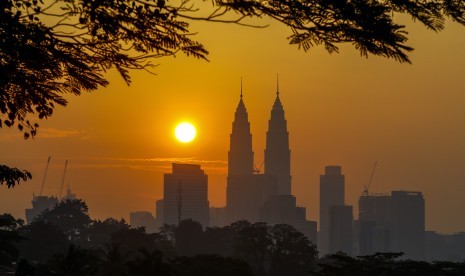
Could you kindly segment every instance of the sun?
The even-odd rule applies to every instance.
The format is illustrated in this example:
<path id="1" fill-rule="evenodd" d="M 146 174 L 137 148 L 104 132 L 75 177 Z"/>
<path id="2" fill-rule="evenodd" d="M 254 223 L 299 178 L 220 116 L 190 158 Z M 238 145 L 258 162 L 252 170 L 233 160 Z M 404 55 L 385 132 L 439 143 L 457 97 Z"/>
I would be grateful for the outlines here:
<path id="1" fill-rule="evenodd" d="M 196 129 L 191 123 L 185 122 L 178 124 L 175 130 L 175 135 L 178 140 L 179 141 L 183 143 L 188 143 L 192 141 L 196 136 Z"/>

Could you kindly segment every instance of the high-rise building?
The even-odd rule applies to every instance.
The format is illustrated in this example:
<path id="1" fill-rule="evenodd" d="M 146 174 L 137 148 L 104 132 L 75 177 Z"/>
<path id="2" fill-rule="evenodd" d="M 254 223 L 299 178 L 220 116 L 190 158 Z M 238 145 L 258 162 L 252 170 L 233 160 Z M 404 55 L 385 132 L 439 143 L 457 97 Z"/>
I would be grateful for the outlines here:
<path id="1" fill-rule="evenodd" d="M 391 195 L 392 199 L 392 230 L 391 234 L 392 250 L 395 252 L 403 252 L 405 253 L 404 257 L 420 260 L 424 260 L 425 226 L 425 202 L 421 192 L 399 191 L 392 191 Z"/>
<path id="2" fill-rule="evenodd" d="M 229 223 L 239 220 L 245 219 L 254 222 L 258 221 L 260 208 L 268 197 L 268 196 L 276 194 L 276 177 L 259 174 L 254 174 L 252 143 L 252 135 L 250 131 L 250 124 L 248 120 L 248 114 L 243 100 L 242 89 L 242 84 L 239 104 L 236 109 L 234 121 L 232 125 L 232 132 L 230 136 L 230 150 L 228 154 L 228 167 L 227 188 L 226 205 L 227 219 Z"/>
<path id="3" fill-rule="evenodd" d="M 372 194 L 364 193 L 359 199 L 359 207 L 358 236 L 359 250 L 357 253 L 360 255 L 369 255 L 378 252 L 391 252 L 391 240 L 392 206 L 391 196 L 386 194 Z"/>
<path id="4" fill-rule="evenodd" d="M 130 212 L 130 223 L 131 227 L 135 228 L 144 227 L 147 233 L 153 233 L 157 231 L 156 225 L 156 221 L 151 212 L 147 211 L 137 211 L 135 212 Z"/>
<path id="5" fill-rule="evenodd" d="M 268 130 L 266 136 L 265 163 L 265 174 L 276 176 L 278 190 L 278 194 L 283 195 L 291 195 L 291 185 L 290 162 L 289 135 L 287 128 L 287 123 L 284 114 L 284 109 L 279 97 L 279 86 L 277 86 L 276 98 L 272 108 L 271 115 L 268 125 Z"/>
<path id="6" fill-rule="evenodd" d="M 326 254 L 330 252 L 329 244 L 330 228 L 330 210 L 331 206 L 344 206 L 345 178 L 341 173 L 341 166 L 325 166 L 325 174 L 320 176 L 320 228 L 318 248 L 321 254 Z"/>
<path id="7" fill-rule="evenodd" d="M 230 135 L 230 149 L 228 153 L 228 176 L 237 175 L 252 175 L 254 167 L 254 154 L 252 150 L 252 135 L 250 131 L 250 124 L 248 120 L 248 114 L 243 100 L 242 89 L 242 82 L 241 84 L 241 89 L 240 100 L 235 112 L 235 117 L 232 126 L 232 132 Z"/>
<path id="8" fill-rule="evenodd" d="M 353 226 L 353 207 L 345 205 L 334 205 L 330 207 L 330 217 L 329 246 L 329 253 L 335 253 L 341 251 L 349 255 L 353 254 L 352 232 Z"/>
<path id="9" fill-rule="evenodd" d="M 223 227 L 227 225 L 226 210 L 226 208 L 224 207 L 210 207 L 209 212 L 210 216 L 209 219 L 209 223 L 210 223 L 209 227 Z"/>
<path id="10" fill-rule="evenodd" d="M 296 199 L 293 195 L 276 195 L 274 196 L 270 196 L 260 209 L 260 221 L 264 221 L 271 225 L 280 224 L 287 224 L 293 226 L 298 231 L 302 233 L 315 245 L 317 241 L 317 225 L 315 221 L 307 221 L 306 216 L 306 208 L 297 206 Z"/>
<path id="11" fill-rule="evenodd" d="M 265 173 L 260 175 L 258 170 L 254 170 L 253 163 L 252 138 L 248 116 L 243 99 L 241 86 L 241 97 L 235 113 L 235 118 L 230 139 L 230 150 L 228 154 L 228 168 L 226 208 L 228 223 L 243 219 L 253 222 L 262 221 L 272 224 L 287 223 L 306 235 L 312 242 L 316 243 L 317 230 L 316 222 L 306 220 L 306 209 L 296 205 L 296 198 L 291 193 L 289 134 L 287 130 L 287 123 L 284 116 L 284 109 L 279 96 L 279 87 L 277 88 L 276 97 L 272 109 L 266 138 L 265 161 Z"/>
<path id="12" fill-rule="evenodd" d="M 240 220 L 247 220 L 251 222 L 258 222 L 260 209 L 268 198 L 269 196 L 276 195 L 277 191 L 276 186 L 276 177 L 262 174 L 252 174 L 250 175 L 229 175 L 227 183 L 227 217 L 228 223 Z"/>
<path id="13" fill-rule="evenodd" d="M 25 210 L 26 219 L 26 223 L 30 223 L 38 216 L 43 212 L 46 210 L 52 210 L 58 203 L 58 198 L 55 196 L 35 196 L 34 194 L 32 202 L 32 208 L 29 208 Z"/>
<path id="14" fill-rule="evenodd" d="M 359 254 L 362 255 L 372 254 L 376 252 L 404 252 L 404 258 L 423 260 L 425 257 L 425 204 L 423 196 L 421 192 L 398 191 L 392 191 L 391 195 L 377 194 L 363 194 L 359 200 Z"/>
<path id="15" fill-rule="evenodd" d="M 209 212 L 208 189 L 208 177 L 203 170 L 201 170 L 200 165 L 188 164 L 180 164 L 172 163 L 172 173 L 164 175 L 163 220 L 164 224 L 176 225 L 182 220 L 191 219 L 200 223 L 206 228 L 209 224 Z"/>

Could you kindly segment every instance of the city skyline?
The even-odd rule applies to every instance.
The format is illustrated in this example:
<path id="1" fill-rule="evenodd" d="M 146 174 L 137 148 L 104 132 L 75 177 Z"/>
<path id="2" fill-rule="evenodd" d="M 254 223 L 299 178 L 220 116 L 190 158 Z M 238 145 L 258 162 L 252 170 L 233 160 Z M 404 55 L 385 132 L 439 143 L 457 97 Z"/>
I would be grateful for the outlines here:
<path id="1" fill-rule="evenodd" d="M 374 177 L 372 192 L 386 192 L 392 190 L 422 190 L 426 199 L 427 229 L 448 232 L 465 230 L 465 220 L 452 211 L 457 207 L 464 209 L 461 196 L 464 192 L 464 136 L 463 83 L 457 70 L 465 60 L 465 54 L 460 49 L 465 43 L 464 39 L 455 35 L 461 28 L 452 24 L 443 33 L 437 34 L 417 29 L 412 23 L 412 44 L 417 48 L 413 56 L 413 66 L 373 57 L 365 60 L 354 51 L 344 47 L 339 55 L 328 55 L 320 47 L 304 53 L 287 44 L 284 30 L 273 26 L 264 30 L 231 27 L 234 39 L 244 36 L 244 44 L 237 49 L 222 49 L 221 45 L 233 45 L 210 38 L 207 44 L 212 52 L 210 64 L 181 57 L 174 59 L 162 59 L 158 77 L 135 71 L 133 85 L 128 88 L 111 72 L 112 85 L 95 93 L 70 98 L 69 108 L 59 108 L 49 121 L 41 121 L 38 135 L 34 141 L 22 141 L 18 130 L 2 128 L 0 158 L 3 163 L 31 170 L 34 179 L 9 190 L 5 186 L 0 194 L 0 210 L 24 218 L 24 208 L 30 207 L 33 191 L 38 192 L 47 156 L 52 155 L 52 164 L 47 181 L 55 194 L 60 184 L 64 160 L 70 160 L 68 179 L 74 191 L 88 202 L 96 217 L 129 216 L 129 211 L 154 209 L 154 200 L 162 198 L 162 175 L 169 171 L 171 161 L 183 160 L 202 164 L 211 180 L 209 198 L 213 206 L 224 206 L 225 198 L 228 135 L 233 112 L 238 95 L 239 77 L 244 75 L 244 92 L 251 123 L 256 164 L 264 160 L 265 134 L 270 107 L 274 100 L 276 72 L 280 74 L 282 100 L 286 107 L 292 155 L 291 166 L 293 189 L 299 204 L 307 208 L 307 219 L 318 220 L 318 178 L 326 165 L 342 165 L 346 179 L 347 204 L 354 206 L 368 181 L 373 163 L 377 160 L 380 164 Z M 200 131 L 196 142 L 190 145 L 179 145 L 172 136 L 173 126 L 181 120 L 192 120 Z M 252 49 L 246 39 L 256 35 L 265 42 L 276 41 L 267 54 Z M 183 77 L 185 82 L 175 83 L 176 69 L 185 65 L 187 69 L 199 70 Z M 242 65 L 238 57 L 246 51 L 252 51 Z M 452 47 L 451 53 L 444 53 L 446 47 Z M 223 67 L 223 73 L 212 73 Z M 105 107 L 102 113 L 103 103 L 113 103 Z M 273 57 L 272 52 L 280 52 L 279 56 Z M 214 74 L 206 78 L 206 72 Z"/>

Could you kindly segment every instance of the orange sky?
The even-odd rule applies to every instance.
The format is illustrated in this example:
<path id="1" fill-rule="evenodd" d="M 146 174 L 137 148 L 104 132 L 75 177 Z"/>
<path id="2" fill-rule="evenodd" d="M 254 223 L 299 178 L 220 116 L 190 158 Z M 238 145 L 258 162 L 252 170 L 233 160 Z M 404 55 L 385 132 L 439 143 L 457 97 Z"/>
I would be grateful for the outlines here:
<path id="1" fill-rule="evenodd" d="M 129 217 L 129 211 L 154 209 L 155 200 L 162 198 L 163 173 L 169 171 L 173 161 L 200 163 L 209 175 L 209 194 L 211 206 L 223 206 L 225 202 L 227 155 L 233 115 L 239 99 L 239 80 L 243 76 L 244 98 L 251 124 L 256 164 L 262 163 L 267 124 L 274 99 L 276 73 L 280 74 L 280 90 L 290 133 L 293 191 L 300 205 L 307 207 L 307 218 L 318 220 L 319 192 L 319 176 L 327 165 L 341 165 L 346 178 L 346 203 L 356 206 L 358 198 L 369 179 L 373 163 L 379 161 L 373 181 L 371 192 L 388 192 L 395 189 L 423 191 L 426 201 L 426 229 L 447 232 L 465 230 L 465 189 L 465 79 L 462 66 L 465 62 L 465 29 L 449 21 L 446 30 L 438 34 L 426 30 L 417 24 L 409 23 L 410 45 L 417 49 L 410 55 L 414 65 L 403 64 L 377 57 L 363 58 L 349 45 L 342 46 L 340 54 L 328 55 L 321 46 L 306 53 L 287 43 L 288 29 L 273 23 L 266 30 L 229 25 L 198 23 L 193 28 L 211 53 L 207 62 L 181 56 L 158 59 L 160 65 L 154 69 L 156 76 L 143 72 L 132 72 L 133 84 L 128 88 L 114 71 L 107 74 L 112 83 L 107 88 L 77 97 L 70 96 L 68 108 L 58 108 L 51 119 L 40 122 L 39 135 L 33 140 L 23 141 L 18 131 L 4 128 L 0 131 L 0 163 L 31 170 L 34 179 L 11 189 L 0 187 L 0 212 L 11 212 L 14 216 L 24 217 L 24 209 L 29 207 L 33 192 L 38 193 L 47 158 L 51 155 L 52 159 L 45 189 L 45 194 L 58 194 L 65 160 L 69 160 L 66 184 L 70 183 L 74 192 L 88 203 L 93 218 Z M 194 143 L 182 144 L 173 139 L 175 123 L 187 120 L 197 125 L 198 136 Z"/>

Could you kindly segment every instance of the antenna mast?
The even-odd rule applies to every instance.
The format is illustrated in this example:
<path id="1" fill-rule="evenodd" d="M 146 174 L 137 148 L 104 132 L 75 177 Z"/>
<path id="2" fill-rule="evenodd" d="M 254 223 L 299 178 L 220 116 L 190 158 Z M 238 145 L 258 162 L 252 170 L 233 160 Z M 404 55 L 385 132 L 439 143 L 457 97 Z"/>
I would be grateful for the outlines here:
<path id="1" fill-rule="evenodd" d="M 179 183 L 178 181 L 178 196 L 177 200 L 178 214 L 178 227 L 180 223 L 182 218 L 182 184 L 181 180 Z"/>
<path id="2" fill-rule="evenodd" d="M 48 158 L 48 159 L 46 167 L 45 172 L 42 183 L 41 188 L 39 195 L 40 196 L 42 196 L 43 189 L 44 187 L 47 174 L 50 161 L 51 157 L 50 155 Z"/>
<path id="3" fill-rule="evenodd" d="M 65 180 L 66 172 L 68 163 L 68 159 L 67 161 L 66 159 L 65 164 L 62 180 L 60 192 L 59 197 L 60 200 L 62 197 L 62 193 Z"/>

